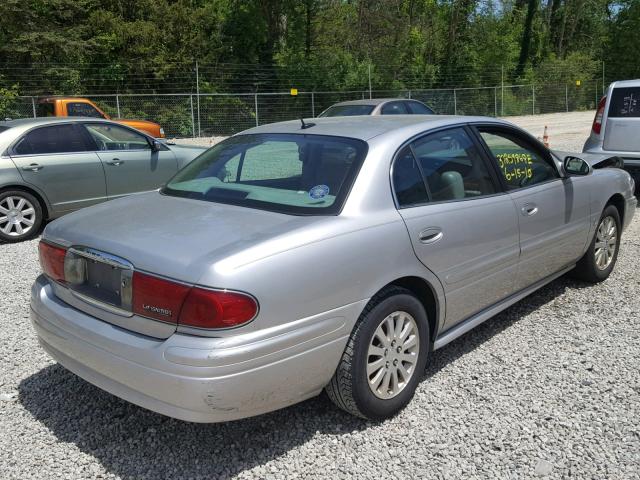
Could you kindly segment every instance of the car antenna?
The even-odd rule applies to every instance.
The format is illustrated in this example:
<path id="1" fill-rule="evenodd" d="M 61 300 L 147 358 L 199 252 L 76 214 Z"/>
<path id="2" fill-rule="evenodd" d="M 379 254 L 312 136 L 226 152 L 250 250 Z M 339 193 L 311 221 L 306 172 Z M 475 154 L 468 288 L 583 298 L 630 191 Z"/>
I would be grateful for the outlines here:
<path id="1" fill-rule="evenodd" d="M 301 124 L 302 124 L 301 128 L 304 129 L 306 129 L 314 126 L 317 124 L 313 123 L 309 122 L 310 123 L 305 123 L 304 119 L 302 118 L 300 118 Z"/>

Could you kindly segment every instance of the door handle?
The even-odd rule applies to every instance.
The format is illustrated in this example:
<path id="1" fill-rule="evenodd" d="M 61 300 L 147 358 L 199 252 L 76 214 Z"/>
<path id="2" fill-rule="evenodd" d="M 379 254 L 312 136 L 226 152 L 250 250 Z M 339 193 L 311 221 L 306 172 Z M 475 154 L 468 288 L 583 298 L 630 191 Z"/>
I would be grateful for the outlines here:
<path id="1" fill-rule="evenodd" d="M 110 165 L 118 166 L 124 163 L 124 160 L 120 160 L 119 158 L 114 158 L 111 160 L 106 162 Z"/>
<path id="2" fill-rule="evenodd" d="M 44 168 L 44 167 L 36 163 L 33 163 L 28 166 L 22 167 L 22 170 L 25 171 L 29 171 L 36 172 Z"/>
<path id="3" fill-rule="evenodd" d="M 522 207 L 521 211 L 523 216 L 530 216 L 534 215 L 538 212 L 538 208 L 536 205 L 532 204 L 527 204 Z"/>
<path id="4" fill-rule="evenodd" d="M 436 227 L 432 227 L 424 230 L 419 233 L 419 241 L 424 244 L 432 244 L 437 242 L 443 238 L 443 231 Z"/>

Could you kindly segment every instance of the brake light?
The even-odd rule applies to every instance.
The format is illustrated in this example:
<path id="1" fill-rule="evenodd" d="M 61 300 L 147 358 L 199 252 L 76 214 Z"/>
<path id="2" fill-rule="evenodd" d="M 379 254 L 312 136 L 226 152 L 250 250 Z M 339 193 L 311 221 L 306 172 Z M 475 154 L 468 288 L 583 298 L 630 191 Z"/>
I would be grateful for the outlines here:
<path id="1" fill-rule="evenodd" d="M 592 127 L 592 131 L 596 134 L 600 134 L 602 126 L 602 121 L 604 114 L 605 107 L 606 101 L 606 96 L 603 96 L 600 100 L 598 106 L 596 114 L 593 123 Z"/>
<path id="2" fill-rule="evenodd" d="M 227 328 L 241 325 L 253 319 L 257 313 L 258 305 L 252 296 L 236 292 L 210 290 L 198 287 L 194 287 L 134 271 L 132 284 L 133 306 L 133 312 L 146 317 L 172 323 L 206 329 Z"/>
<path id="3" fill-rule="evenodd" d="M 147 317 L 171 323 L 177 323 L 184 300 L 192 287 L 138 272 L 134 272 L 132 283 L 132 309 L 134 313 Z"/>
<path id="4" fill-rule="evenodd" d="M 52 279 L 59 282 L 64 282 L 65 276 L 64 264 L 66 253 L 66 248 L 56 246 L 40 241 L 39 246 L 39 260 L 43 273 Z"/>
<path id="5" fill-rule="evenodd" d="M 254 318 L 259 307 L 252 296 L 236 292 L 208 290 L 194 286 L 189 293 L 184 303 L 178 323 L 182 325 L 204 328 L 226 328 L 238 326 L 248 322 Z"/>

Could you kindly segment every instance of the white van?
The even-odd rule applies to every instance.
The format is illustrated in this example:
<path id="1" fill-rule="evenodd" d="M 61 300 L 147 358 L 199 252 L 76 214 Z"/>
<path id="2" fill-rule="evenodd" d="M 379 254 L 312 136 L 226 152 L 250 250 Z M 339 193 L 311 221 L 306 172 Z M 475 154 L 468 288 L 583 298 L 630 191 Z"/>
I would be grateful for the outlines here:
<path id="1" fill-rule="evenodd" d="M 583 152 L 601 154 L 607 154 L 619 156 L 624 160 L 624 168 L 634 177 L 637 186 L 640 185 L 640 80 L 616 81 L 609 86 L 605 96 L 600 100 L 592 127 L 591 133 L 584 146 Z"/>

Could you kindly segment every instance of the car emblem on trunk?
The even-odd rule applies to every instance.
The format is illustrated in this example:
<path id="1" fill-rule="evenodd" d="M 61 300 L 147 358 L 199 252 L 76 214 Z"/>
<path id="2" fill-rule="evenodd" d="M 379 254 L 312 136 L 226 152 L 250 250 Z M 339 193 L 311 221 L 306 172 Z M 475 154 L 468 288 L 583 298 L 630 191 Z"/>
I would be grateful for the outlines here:
<path id="1" fill-rule="evenodd" d="M 143 304 L 143 309 L 149 311 L 165 316 L 171 317 L 172 315 L 172 311 L 168 309 L 163 308 L 145 304 Z"/>

